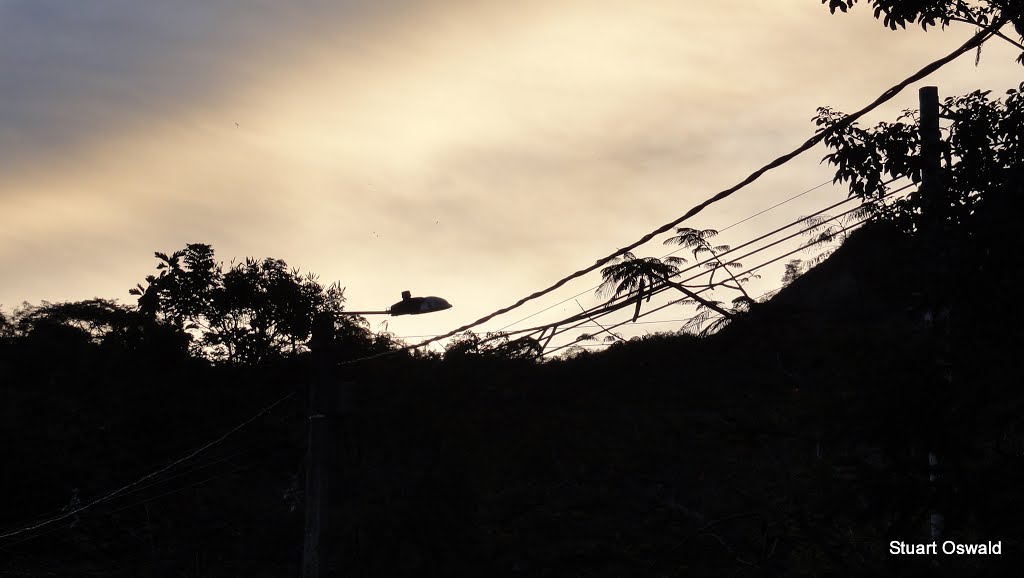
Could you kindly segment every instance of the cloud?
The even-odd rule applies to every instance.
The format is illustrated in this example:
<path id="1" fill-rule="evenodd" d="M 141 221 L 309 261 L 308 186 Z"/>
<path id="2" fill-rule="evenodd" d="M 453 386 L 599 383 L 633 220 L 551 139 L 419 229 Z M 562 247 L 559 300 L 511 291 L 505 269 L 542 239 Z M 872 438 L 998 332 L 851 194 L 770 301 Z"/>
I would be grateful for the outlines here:
<path id="1" fill-rule="evenodd" d="M 263 80 L 267 71 L 297 58 L 310 40 L 344 33 L 374 20 L 383 10 L 401 10 L 405 3 L 397 0 L 380 2 L 309 0 L 293 3 L 252 0 L 242 3 L 232 0 L 178 0 L 171 2 L 124 0 L 95 0 L 69 3 L 52 0 L 13 0 L 0 4 L 0 84 L 4 97 L 0 103 L 0 156 L 13 167 L 74 152 L 127 127 L 161 126 L 162 120 L 184 114 L 198 107 L 231 100 Z"/>
<path id="2" fill-rule="evenodd" d="M 889 34 L 873 21 L 831 18 L 819 4 L 800 0 L 772 3 L 655 1 L 631 4 L 579 0 L 506 2 L 306 1 L 292 3 L 215 0 L 98 0 L 68 4 L 49 0 L 16 0 L 0 4 L 0 270 L 17 272 L 0 301 L 119 294 L 151 270 L 151 252 L 174 250 L 189 242 L 212 242 L 220 257 L 273 256 L 347 285 L 356 307 L 407 288 L 450 297 L 459 317 L 481 314 L 591 262 L 682 212 L 808 136 L 815 105 L 862 104 L 925 59 L 939 44 Z M 821 181 L 816 157 L 771 182 L 785 194 Z M 763 187 L 720 207 L 730 217 L 746 217 L 743 205 L 773 192 Z M 879 54 L 898 49 L 879 66 Z"/>

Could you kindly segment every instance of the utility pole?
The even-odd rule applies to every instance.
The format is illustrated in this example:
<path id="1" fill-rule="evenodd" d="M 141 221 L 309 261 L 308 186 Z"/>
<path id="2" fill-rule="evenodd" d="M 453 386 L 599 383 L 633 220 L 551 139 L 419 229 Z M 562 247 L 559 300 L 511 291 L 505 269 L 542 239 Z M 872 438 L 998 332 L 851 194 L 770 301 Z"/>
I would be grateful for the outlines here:
<path id="1" fill-rule="evenodd" d="M 440 311 L 453 307 L 445 300 L 436 296 L 412 297 L 410 291 L 402 291 L 402 301 L 382 311 L 351 311 L 318 314 L 313 323 L 310 344 L 313 366 L 313 374 L 309 386 L 309 434 L 306 467 L 305 500 L 305 524 L 303 554 L 303 578 L 327 578 L 329 571 L 327 550 L 324 546 L 324 539 L 328 526 L 328 479 L 332 442 L 335 435 L 336 415 L 352 413 L 353 409 L 355 384 L 350 381 L 337 381 L 334 369 L 335 316 L 340 315 L 415 315 Z"/>
<path id="2" fill-rule="evenodd" d="M 327 527 L 328 505 L 328 469 L 333 428 L 331 406 L 325 398 L 331 389 L 332 347 L 335 335 L 334 318 L 328 314 L 321 314 L 316 317 L 312 328 L 311 345 L 314 370 L 309 387 L 309 438 L 306 469 L 305 498 L 305 526 L 303 556 L 303 578 L 328 578 L 328 555 L 323 543 L 323 535 Z"/>
<path id="3" fill-rule="evenodd" d="M 923 322 L 930 333 L 935 347 L 934 390 L 925 394 L 931 402 L 930 446 L 927 453 L 929 476 L 935 506 L 930 515 L 930 532 L 933 539 L 941 538 L 944 528 L 944 517 L 939 508 L 943 495 L 939 488 L 947 484 L 948 480 L 940 480 L 940 460 L 948 460 L 941 450 L 946 432 L 940 430 L 946 425 L 941 418 L 952 381 L 950 354 L 950 306 L 947 293 L 944 289 L 948 268 L 947 262 L 951 257 L 949 233 L 950 199 L 945 186 L 941 165 L 941 139 L 939 123 L 940 113 L 937 87 L 927 85 L 919 90 L 920 115 L 919 130 L 921 145 L 923 205 L 925 219 L 919 232 L 929 245 L 927 259 L 928 267 L 925 290 L 925 308 Z"/>
<path id="4" fill-rule="evenodd" d="M 940 220 L 944 218 L 947 211 L 944 205 L 947 201 L 942 181 L 940 156 L 940 145 L 941 139 L 939 123 L 939 104 L 937 87 L 931 86 L 919 88 L 920 117 L 919 124 L 919 134 L 921 141 L 922 179 L 921 187 L 924 195 L 924 205 L 931 218 L 931 225 L 938 224 Z"/>

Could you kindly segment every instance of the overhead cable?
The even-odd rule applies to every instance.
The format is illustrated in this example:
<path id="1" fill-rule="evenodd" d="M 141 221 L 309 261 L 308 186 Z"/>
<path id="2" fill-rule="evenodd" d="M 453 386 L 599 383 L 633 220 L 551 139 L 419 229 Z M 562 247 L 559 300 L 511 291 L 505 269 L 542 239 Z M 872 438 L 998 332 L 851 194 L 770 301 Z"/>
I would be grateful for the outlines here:
<path id="1" fill-rule="evenodd" d="M 876 108 L 892 99 L 910 85 L 923 79 L 960 56 L 980 46 L 1009 20 L 1002 15 L 986 28 L 976 33 L 965 43 L 945 56 L 930 63 L 884 92 L 868 105 L 833 124 L 817 132 L 794 150 L 777 158 L 756 170 L 737 184 L 724 190 L 696 205 L 680 217 L 655 229 L 634 242 L 597 261 L 592 265 L 565 276 L 546 288 L 526 296 L 508 306 L 497 310 L 477 320 L 414 345 L 408 345 L 398 349 L 342 362 L 347 365 L 392 355 L 405 351 L 419 348 L 466 331 L 518 308 L 528 302 L 543 296 L 561 287 L 570 281 L 598 269 L 618 257 L 646 243 L 658 235 L 666 232 L 702 211 L 709 206 L 728 197 L 752 183 L 769 171 L 781 166 L 820 143 L 828 136 L 845 128 Z"/>
<path id="2" fill-rule="evenodd" d="M 294 393 L 289 393 L 262 409 L 257 413 L 239 424 L 218 438 L 196 449 L 165 466 L 83 505 L 37 523 L 14 530 L 0 533 L 0 539 L 4 539 L 32 531 L 76 515 L 101 503 L 111 500 L 130 489 L 169 470 L 220 443 L 238 431 L 272 410 L 277 406 L 294 396 Z"/>

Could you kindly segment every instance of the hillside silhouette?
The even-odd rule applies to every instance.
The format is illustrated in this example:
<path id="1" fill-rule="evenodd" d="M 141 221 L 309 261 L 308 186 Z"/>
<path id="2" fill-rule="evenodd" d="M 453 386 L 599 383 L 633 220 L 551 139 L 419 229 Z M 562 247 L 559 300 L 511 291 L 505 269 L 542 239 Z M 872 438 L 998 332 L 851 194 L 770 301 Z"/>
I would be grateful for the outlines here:
<path id="1" fill-rule="evenodd" d="M 856 231 L 831 257 L 713 336 L 652 335 L 593 353 L 543 364 L 499 355 L 410 356 L 339 367 L 335 379 L 355 382 L 356 411 L 340 423 L 332 480 L 330 542 L 338 575 L 355 568 L 364 576 L 473 575 L 544 576 L 662 574 L 716 575 L 745 568 L 757 575 L 811 575 L 850 568 L 890 572 L 913 568 L 916 562 L 887 555 L 888 541 L 926 535 L 926 513 L 941 503 L 951 537 L 1001 540 L 1007 552 L 1021 547 L 1013 529 L 1021 471 L 1020 394 L 1011 378 L 1021 316 L 1005 307 L 1016 273 L 994 266 L 1012 234 L 1005 227 L 988 230 L 946 273 L 956 284 L 956 322 L 950 330 L 954 387 L 936 389 L 935 340 L 922 317 L 921 284 L 937 252 L 883 222 Z M 128 353 L 112 342 L 94 344 L 84 331 L 48 329 L 44 324 L 19 339 L 7 338 L 3 348 L 6 447 L 4 494 L 21 498 L 5 510 L 5 527 L 117 487 L 223 432 L 219 429 L 250 416 L 264 401 L 293 388 L 300 394 L 231 439 L 167 475 L 5 547 L 5 570 L 41 575 L 294 575 L 299 572 L 305 427 L 302 384 L 310 376 L 305 354 L 257 367 L 213 364 L 167 343 Z M 1008 556 L 996 560 L 946 559 L 938 570 L 953 575 L 1013 567 Z M 928 480 L 927 452 L 940 442 L 944 457 L 938 490 Z"/>

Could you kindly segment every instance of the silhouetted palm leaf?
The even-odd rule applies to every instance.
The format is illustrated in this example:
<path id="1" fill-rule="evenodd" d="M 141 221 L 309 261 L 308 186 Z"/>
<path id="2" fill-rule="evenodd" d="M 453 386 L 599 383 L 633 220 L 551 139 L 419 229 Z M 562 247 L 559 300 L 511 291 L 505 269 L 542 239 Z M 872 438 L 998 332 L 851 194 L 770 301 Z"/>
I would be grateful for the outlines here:
<path id="1" fill-rule="evenodd" d="M 705 327 L 701 333 L 701 336 L 707 336 L 717 332 L 723 328 L 731 322 L 731 318 L 725 317 L 718 317 Z"/>
<path id="2" fill-rule="evenodd" d="M 649 285 L 653 286 L 656 280 L 678 273 L 678 267 L 671 263 L 652 257 L 639 258 L 627 251 L 609 265 L 602 269 L 602 282 L 597 291 L 602 296 L 610 294 L 614 297 L 636 291 L 640 291 L 643 286 Z"/>
<path id="3" fill-rule="evenodd" d="M 636 291 L 636 307 L 633 318 L 633 322 L 639 317 L 641 302 L 646 294 L 648 302 L 658 282 L 678 274 L 679 270 L 675 263 L 686 262 L 679 258 L 663 261 L 657 258 L 651 257 L 639 258 L 630 252 L 626 252 L 602 270 L 603 281 L 597 291 L 598 295 L 606 295 L 611 294 L 613 298 Z"/>
<path id="4" fill-rule="evenodd" d="M 598 295 L 612 293 L 614 297 L 636 291 L 636 298 L 638 302 L 644 297 L 643 291 L 649 286 L 649 291 L 653 292 L 658 285 L 667 285 L 680 291 L 697 302 L 709 307 L 726 317 L 732 317 L 733 313 L 719 307 L 717 302 L 705 300 L 688 288 L 670 279 L 679 273 L 679 269 L 672 263 L 664 262 L 656 258 L 638 258 L 628 251 L 602 270 L 604 281 L 597 291 Z M 634 320 L 638 317 L 639 309 L 634 313 Z"/>
<path id="5" fill-rule="evenodd" d="M 679 331 L 695 335 L 699 334 L 700 330 L 703 325 L 711 316 L 711 312 L 708 310 L 704 310 L 687 320 Z"/>
<path id="6" fill-rule="evenodd" d="M 736 278 L 727 268 L 739 268 L 743 265 L 735 261 L 729 262 L 723 262 L 718 255 L 730 251 L 730 246 L 725 244 L 713 246 L 707 240 L 718 235 L 718 231 L 711 229 L 700 230 L 687 227 L 678 227 L 676 231 L 676 235 L 666 240 L 664 244 L 675 244 L 684 247 L 691 248 L 695 258 L 699 258 L 700 254 L 709 253 L 714 258 L 703 264 L 704 268 L 711 270 L 709 278 L 709 285 L 715 286 L 714 277 L 716 271 L 720 268 L 724 269 L 736 283 L 736 287 L 730 287 L 738 290 L 749 298 L 749 296 Z"/>

